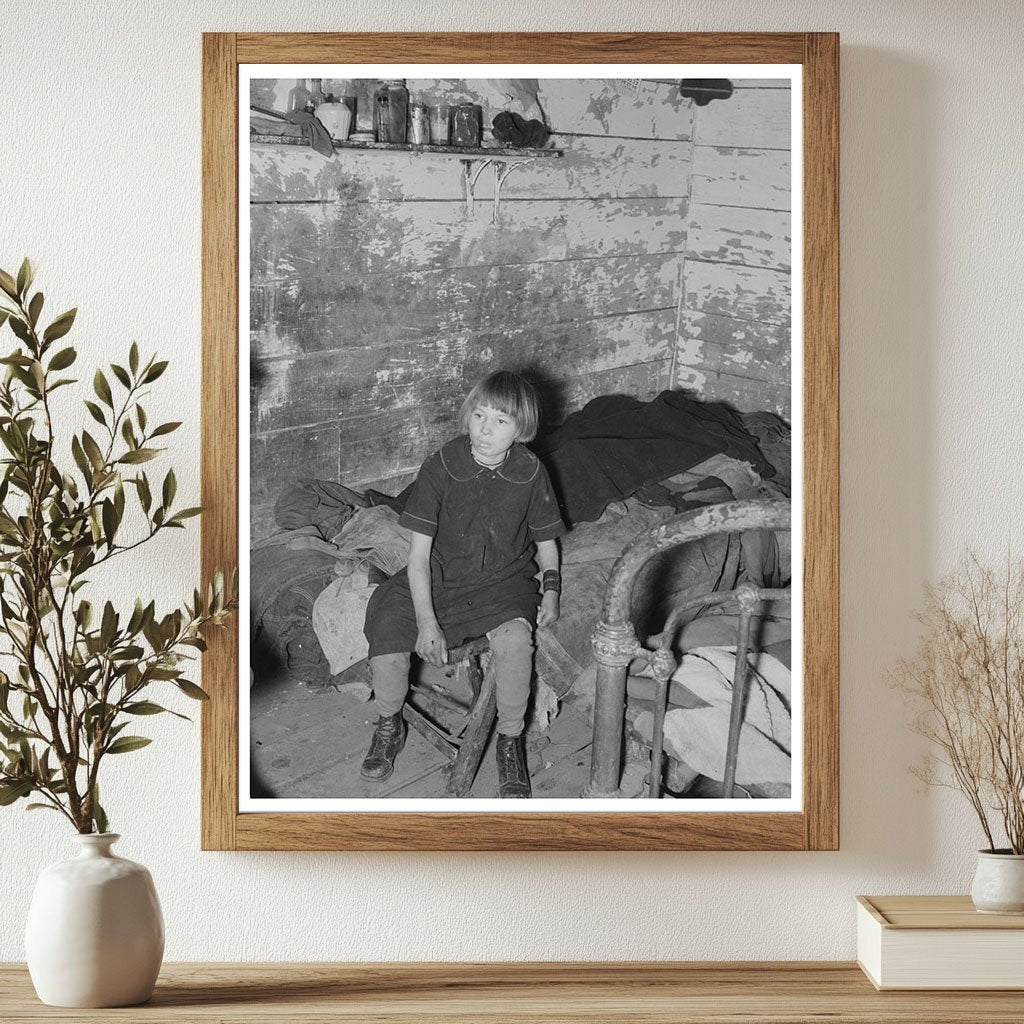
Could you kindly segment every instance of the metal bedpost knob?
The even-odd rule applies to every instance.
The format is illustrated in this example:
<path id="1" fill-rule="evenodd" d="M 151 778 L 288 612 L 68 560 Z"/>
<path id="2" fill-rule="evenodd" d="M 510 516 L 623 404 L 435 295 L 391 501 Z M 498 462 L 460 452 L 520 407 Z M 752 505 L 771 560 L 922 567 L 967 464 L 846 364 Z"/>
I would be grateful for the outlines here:
<path id="1" fill-rule="evenodd" d="M 635 632 L 630 622 L 620 626 L 612 626 L 601 620 L 590 637 L 595 659 L 600 664 L 612 667 L 626 667 L 642 649 L 637 641 Z"/>
<path id="2" fill-rule="evenodd" d="M 663 648 L 650 652 L 650 662 L 653 675 L 656 680 L 667 681 L 671 678 L 677 667 L 676 661 L 671 651 Z"/>

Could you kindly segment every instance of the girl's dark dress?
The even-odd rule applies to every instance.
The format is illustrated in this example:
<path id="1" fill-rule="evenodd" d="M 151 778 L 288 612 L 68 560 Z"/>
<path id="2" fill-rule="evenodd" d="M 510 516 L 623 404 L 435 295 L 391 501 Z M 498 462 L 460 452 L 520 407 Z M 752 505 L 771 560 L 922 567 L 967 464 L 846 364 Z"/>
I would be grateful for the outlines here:
<path id="1" fill-rule="evenodd" d="M 535 623 L 539 596 L 533 550 L 536 542 L 555 539 L 566 531 L 545 469 L 530 451 L 515 442 L 502 465 L 492 470 L 478 464 L 472 457 L 468 435 L 454 439 L 424 462 L 398 525 L 432 538 L 431 573 L 434 609 L 449 647 L 477 637 L 516 617 Z M 413 652 L 418 632 L 407 572 L 405 568 L 377 588 L 368 604 L 364 631 L 369 643 L 369 656 Z"/>

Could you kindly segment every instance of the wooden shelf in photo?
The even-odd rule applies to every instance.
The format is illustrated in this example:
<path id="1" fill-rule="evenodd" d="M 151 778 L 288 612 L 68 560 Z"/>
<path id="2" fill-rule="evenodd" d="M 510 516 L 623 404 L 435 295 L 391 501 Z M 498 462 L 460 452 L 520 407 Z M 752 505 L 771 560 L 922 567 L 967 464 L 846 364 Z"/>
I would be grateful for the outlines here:
<path id="1" fill-rule="evenodd" d="M 502 185 L 513 171 L 537 159 L 561 158 L 563 151 L 558 149 L 495 147 L 464 147 L 449 145 L 375 142 L 331 139 L 335 152 L 400 153 L 460 160 L 462 167 L 463 190 L 467 216 L 472 216 L 475 202 L 478 198 L 476 190 L 481 175 L 487 167 L 492 167 L 492 223 L 498 222 Z M 250 144 L 293 146 L 310 146 L 303 135 L 287 134 L 272 134 L 250 131 Z M 256 109 L 257 115 L 265 117 L 272 112 Z M 281 119 L 281 115 L 274 114 L 275 118 Z"/>
<path id="2" fill-rule="evenodd" d="M 465 160 L 491 160 L 506 161 L 562 157 L 563 150 L 553 149 L 498 147 L 463 147 L 448 145 L 432 144 L 390 143 L 332 139 L 335 150 L 378 152 L 404 152 L 416 154 L 427 154 Z M 250 142 L 261 144 L 276 144 L 292 146 L 308 146 L 308 142 L 300 135 L 287 135 L 250 133 Z"/>

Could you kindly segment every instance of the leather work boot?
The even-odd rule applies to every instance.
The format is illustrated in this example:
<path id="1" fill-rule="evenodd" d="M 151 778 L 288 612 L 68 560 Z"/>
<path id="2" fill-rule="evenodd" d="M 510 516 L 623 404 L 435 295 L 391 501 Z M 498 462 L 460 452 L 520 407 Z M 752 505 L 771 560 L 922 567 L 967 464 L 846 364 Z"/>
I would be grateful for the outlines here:
<path id="1" fill-rule="evenodd" d="M 404 745 L 407 729 L 400 711 L 392 716 L 379 716 L 367 755 L 361 764 L 360 773 L 363 778 L 375 781 L 382 781 L 390 777 L 394 769 L 394 760 Z"/>
<path id="2" fill-rule="evenodd" d="M 498 733 L 496 751 L 498 774 L 498 790 L 497 795 L 501 798 L 530 798 L 532 794 L 523 736 L 508 737 Z"/>

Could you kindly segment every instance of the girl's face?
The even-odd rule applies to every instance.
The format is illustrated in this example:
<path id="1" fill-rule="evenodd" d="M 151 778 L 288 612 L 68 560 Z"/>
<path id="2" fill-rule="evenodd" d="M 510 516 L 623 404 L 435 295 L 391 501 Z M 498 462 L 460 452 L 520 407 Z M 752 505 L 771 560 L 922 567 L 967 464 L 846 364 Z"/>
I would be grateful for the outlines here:
<path id="1" fill-rule="evenodd" d="M 518 435 L 518 426 L 514 418 L 508 414 L 487 405 L 480 404 L 473 407 L 468 418 L 469 435 L 474 452 L 487 462 L 500 462 Z"/>

